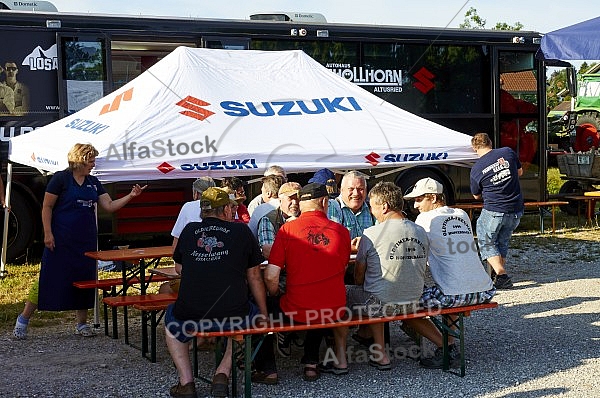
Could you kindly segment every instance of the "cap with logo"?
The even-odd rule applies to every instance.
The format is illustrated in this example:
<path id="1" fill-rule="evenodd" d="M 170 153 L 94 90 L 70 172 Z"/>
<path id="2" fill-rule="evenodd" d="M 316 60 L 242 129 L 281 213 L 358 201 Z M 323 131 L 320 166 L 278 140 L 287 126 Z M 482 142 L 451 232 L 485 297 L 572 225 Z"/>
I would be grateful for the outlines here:
<path id="1" fill-rule="evenodd" d="M 221 188 L 215 187 L 210 187 L 202 193 L 201 202 L 201 208 L 204 210 L 209 210 L 218 208 L 229 204 L 233 204 L 237 205 L 237 203 L 228 192 Z"/>
<path id="2" fill-rule="evenodd" d="M 296 182 L 289 182 L 282 184 L 278 192 L 278 196 L 287 196 L 289 197 L 298 194 L 301 188 L 300 184 Z"/>
<path id="3" fill-rule="evenodd" d="M 302 201 L 314 199 L 323 197 L 328 195 L 328 193 L 325 185 L 318 183 L 310 183 L 301 188 L 299 192 L 299 200 Z"/>
<path id="4" fill-rule="evenodd" d="M 412 191 L 408 194 L 404 195 L 404 198 L 414 198 L 428 194 L 443 194 L 443 188 L 442 184 L 435 180 L 431 178 L 425 178 L 418 181 L 415 185 Z"/>

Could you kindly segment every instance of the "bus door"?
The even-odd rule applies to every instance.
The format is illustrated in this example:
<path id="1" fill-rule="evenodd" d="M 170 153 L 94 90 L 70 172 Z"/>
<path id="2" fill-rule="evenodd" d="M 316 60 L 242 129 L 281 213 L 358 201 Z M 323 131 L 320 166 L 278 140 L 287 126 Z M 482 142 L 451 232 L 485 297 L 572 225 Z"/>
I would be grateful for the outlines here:
<path id="1" fill-rule="evenodd" d="M 496 95 L 495 110 L 498 117 L 496 121 L 496 131 L 500 133 L 495 135 L 494 140 L 495 147 L 511 147 L 518 155 L 524 171 L 521 182 L 525 198 L 529 200 L 544 200 L 545 187 L 540 186 L 542 180 L 545 181 L 545 140 L 539 116 L 539 85 L 540 75 L 534 55 L 535 51 L 522 51 L 497 49 L 497 72 L 495 86 Z"/>
<path id="2" fill-rule="evenodd" d="M 61 118 L 76 112 L 84 108 L 108 94 L 112 91 L 112 86 L 110 66 L 108 61 L 109 41 L 105 34 L 79 34 L 59 33 L 57 37 L 59 69 L 58 89 L 59 93 L 59 113 Z"/>

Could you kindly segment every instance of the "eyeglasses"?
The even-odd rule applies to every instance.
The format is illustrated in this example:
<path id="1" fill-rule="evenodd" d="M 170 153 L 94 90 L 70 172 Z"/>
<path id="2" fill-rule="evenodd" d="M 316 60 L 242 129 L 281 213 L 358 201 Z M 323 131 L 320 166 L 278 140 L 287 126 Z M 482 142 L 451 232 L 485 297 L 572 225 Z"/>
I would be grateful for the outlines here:
<path id="1" fill-rule="evenodd" d="M 5 69 L 8 71 L 16 71 L 17 69 L 17 67 L 6 67 Z"/>

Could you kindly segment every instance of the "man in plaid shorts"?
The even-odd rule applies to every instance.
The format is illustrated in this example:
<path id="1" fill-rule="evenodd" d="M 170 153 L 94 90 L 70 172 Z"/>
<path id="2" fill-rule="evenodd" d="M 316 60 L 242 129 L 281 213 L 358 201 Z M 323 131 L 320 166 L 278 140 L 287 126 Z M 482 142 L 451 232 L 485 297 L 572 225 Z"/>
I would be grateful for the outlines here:
<path id="1" fill-rule="evenodd" d="M 430 247 L 428 262 L 435 285 L 425 288 L 419 304 L 429 309 L 433 307 L 444 308 L 471 305 L 488 302 L 497 293 L 490 277 L 485 270 L 479 257 L 472 230 L 471 222 L 465 210 L 447 207 L 445 202 L 442 184 L 431 178 L 426 178 L 418 181 L 412 191 L 404 197 L 415 200 L 414 206 L 420 213 L 415 222 L 424 228 L 429 238 Z M 431 366 L 436 365 L 437 354 L 431 360 Z"/>

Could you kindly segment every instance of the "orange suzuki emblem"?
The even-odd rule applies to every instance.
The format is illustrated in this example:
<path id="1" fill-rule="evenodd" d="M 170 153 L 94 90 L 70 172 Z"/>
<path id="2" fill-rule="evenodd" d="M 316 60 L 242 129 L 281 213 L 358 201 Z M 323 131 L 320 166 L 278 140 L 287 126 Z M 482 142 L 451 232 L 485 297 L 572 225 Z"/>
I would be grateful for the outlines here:
<path id="1" fill-rule="evenodd" d="M 188 95 L 187 97 L 183 99 L 175 104 L 189 110 L 181 111 L 180 114 L 194 118 L 202 121 L 214 114 L 214 112 L 201 107 L 212 105 L 209 103 L 204 101 Z"/>
<path id="2" fill-rule="evenodd" d="M 121 101 L 131 101 L 133 92 L 133 87 L 126 91 L 116 96 L 110 104 L 105 104 L 102 108 L 99 114 L 99 116 L 109 112 L 118 111 Z"/>

